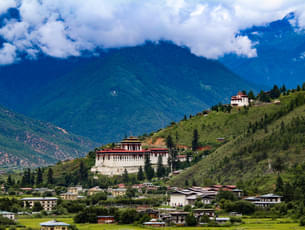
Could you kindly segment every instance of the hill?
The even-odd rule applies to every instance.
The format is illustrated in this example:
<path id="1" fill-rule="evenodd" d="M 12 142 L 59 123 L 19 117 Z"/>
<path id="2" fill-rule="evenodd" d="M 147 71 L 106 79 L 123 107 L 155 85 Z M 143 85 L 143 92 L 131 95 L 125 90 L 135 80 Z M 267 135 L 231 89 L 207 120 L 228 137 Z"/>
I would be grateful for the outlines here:
<path id="1" fill-rule="evenodd" d="M 280 97 L 280 103 L 266 103 L 250 107 L 249 109 L 233 109 L 231 113 L 217 112 L 212 112 L 207 115 L 200 114 L 191 118 L 186 121 L 182 121 L 156 133 L 150 138 L 153 140 L 163 139 L 170 135 L 173 137 L 178 136 L 178 139 L 174 138 L 175 144 L 182 145 L 191 146 L 193 130 L 197 128 L 199 135 L 199 146 L 209 145 L 213 147 L 211 153 L 203 158 L 200 162 L 189 168 L 179 175 L 173 178 L 171 182 L 172 185 L 184 186 L 186 179 L 198 185 L 206 185 L 215 183 L 232 184 L 246 185 L 254 191 L 269 192 L 273 187 L 277 176 L 279 172 L 283 175 L 285 179 L 289 179 L 289 169 L 293 167 L 298 163 L 304 162 L 305 151 L 304 148 L 305 107 L 304 102 L 305 94 L 304 90 Z M 220 143 L 215 139 L 219 137 L 225 138 L 225 141 Z"/>
<path id="2" fill-rule="evenodd" d="M 223 64 L 235 73 L 249 81 L 258 84 L 263 84 L 271 86 L 274 84 L 280 85 L 285 84 L 287 88 L 295 87 L 303 82 L 305 73 L 304 68 L 305 41 L 304 36 L 304 32 L 291 24 L 296 19 L 293 13 L 291 13 L 281 20 L 275 21 L 264 26 L 254 27 L 241 32 L 244 35 L 248 36 L 255 45 L 258 56 L 254 58 L 245 58 L 230 54 L 219 60 L 223 63 Z"/>
<path id="3" fill-rule="evenodd" d="M 45 79 L 41 80 L 38 73 L 44 73 L 42 67 L 29 71 L 21 62 L 19 67 L 26 71 L 21 78 L 17 71 L 18 65 L 2 68 L 0 73 L 4 83 L 0 87 L 0 91 L 4 98 L 12 98 L 7 106 L 34 118 L 51 122 L 79 135 L 90 137 L 96 141 L 106 143 L 119 140 L 125 135 L 137 135 L 150 132 L 163 127 L 170 122 L 178 120 L 186 114 L 193 114 L 219 102 L 228 102 L 231 95 L 242 89 L 256 89 L 252 85 L 238 77 L 217 61 L 213 61 L 198 57 L 190 53 L 188 49 L 179 47 L 169 43 L 162 42 L 158 44 L 148 43 L 142 46 L 112 50 L 102 53 L 100 57 L 74 59 L 70 61 L 64 60 L 65 64 L 54 60 L 49 62 L 60 70 L 57 72 L 49 66 L 47 59 L 43 62 L 44 69 L 48 70 Z M 9 78 L 16 79 L 16 74 L 18 79 L 22 79 L 21 85 L 14 86 Z M 9 97 L 16 92 L 23 100 L 21 104 L 15 97 Z M 32 86 L 30 91 L 23 89 L 25 84 Z M 31 63 L 32 68 L 36 66 L 35 62 Z M 67 65 L 67 70 L 63 67 Z"/>
<path id="4" fill-rule="evenodd" d="M 37 121 L 16 113 L 10 111 L 3 107 L 0 107 L 0 169 L 8 168 L 33 167 L 53 164 L 60 160 L 70 159 L 83 156 L 91 149 L 97 146 L 97 144 L 87 139 L 72 134 L 61 128 L 45 122 Z"/>

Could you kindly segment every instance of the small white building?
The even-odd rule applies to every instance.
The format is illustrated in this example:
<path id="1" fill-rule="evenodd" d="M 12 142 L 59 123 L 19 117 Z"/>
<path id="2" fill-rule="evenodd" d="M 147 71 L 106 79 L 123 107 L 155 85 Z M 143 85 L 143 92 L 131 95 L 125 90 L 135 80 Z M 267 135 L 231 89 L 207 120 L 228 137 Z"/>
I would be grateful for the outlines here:
<path id="1" fill-rule="evenodd" d="M 182 207 L 190 204 L 189 201 L 188 197 L 192 196 L 192 195 L 196 194 L 195 192 L 187 190 L 175 190 L 177 191 L 173 191 L 170 195 L 170 206 L 173 207 Z"/>
<path id="2" fill-rule="evenodd" d="M 77 195 L 81 193 L 82 191 L 83 193 L 83 189 L 82 186 L 76 186 L 74 187 L 68 187 L 67 192 L 70 193 L 77 194 Z"/>
<path id="3" fill-rule="evenodd" d="M 0 216 L 1 216 L 5 218 L 7 218 L 11 220 L 15 220 L 15 213 L 4 211 L 0 211 Z"/>
<path id="4" fill-rule="evenodd" d="M 244 106 L 249 106 L 249 99 L 247 95 L 241 92 L 237 92 L 239 93 L 236 96 L 232 96 L 231 99 L 231 106 L 243 107 Z"/>

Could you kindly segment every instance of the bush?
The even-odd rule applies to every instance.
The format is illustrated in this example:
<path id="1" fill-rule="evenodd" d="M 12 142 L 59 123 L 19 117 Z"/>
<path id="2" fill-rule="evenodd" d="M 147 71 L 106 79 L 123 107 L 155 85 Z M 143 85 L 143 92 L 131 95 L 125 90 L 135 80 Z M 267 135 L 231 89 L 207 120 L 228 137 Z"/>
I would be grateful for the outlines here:
<path id="1" fill-rule="evenodd" d="M 231 223 L 241 223 L 242 221 L 242 219 L 238 217 L 231 217 L 230 220 Z"/>
<path id="2" fill-rule="evenodd" d="M 300 226 L 305 226 L 305 216 L 303 216 L 300 220 Z"/>
<path id="3" fill-rule="evenodd" d="M 193 214 L 191 212 L 186 218 L 186 225 L 189 226 L 196 226 L 197 225 L 197 221 Z"/>

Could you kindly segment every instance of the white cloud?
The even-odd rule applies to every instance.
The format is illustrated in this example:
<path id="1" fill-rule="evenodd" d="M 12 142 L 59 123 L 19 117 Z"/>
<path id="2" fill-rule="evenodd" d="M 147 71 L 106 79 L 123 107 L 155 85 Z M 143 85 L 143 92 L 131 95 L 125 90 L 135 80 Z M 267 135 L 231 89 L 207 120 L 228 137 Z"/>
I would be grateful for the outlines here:
<path id="1" fill-rule="evenodd" d="M 5 65 L 14 63 L 14 62 L 16 58 L 16 47 L 8 43 L 4 43 L 2 48 L 0 50 L 0 65 Z"/>
<path id="2" fill-rule="evenodd" d="M 179 45 L 189 47 L 194 54 L 210 58 L 217 58 L 227 53 L 235 53 L 242 56 L 255 57 L 256 51 L 248 37 L 239 35 L 240 30 L 256 25 L 262 25 L 281 18 L 291 11 L 296 11 L 298 16 L 298 26 L 305 26 L 305 2 L 301 0 L 177 0 L 148 0 L 142 1 L 134 0 L 25 0 L 6 0 L 0 2 L 0 14 L 5 12 L 9 7 L 17 6 L 21 17 L 20 21 L 12 19 L 8 21 L 4 27 L 0 29 L 0 34 L 4 39 L 21 53 L 26 53 L 33 57 L 40 52 L 56 57 L 65 58 L 69 56 L 80 56 L 82 51 L 88 50 L 93 52 L 97 48 L 108 48 L 141 45 L 147 40 L 155 41 L 164 40 L 169 40 Z"/>

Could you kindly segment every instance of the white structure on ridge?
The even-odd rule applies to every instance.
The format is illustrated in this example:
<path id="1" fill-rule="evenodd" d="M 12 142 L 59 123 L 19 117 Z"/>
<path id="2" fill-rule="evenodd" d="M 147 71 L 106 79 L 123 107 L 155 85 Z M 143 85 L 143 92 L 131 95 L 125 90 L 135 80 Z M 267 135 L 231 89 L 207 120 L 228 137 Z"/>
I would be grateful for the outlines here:
<path id="1" fill-rule="evenodd" d="M 158 148 L 142 149 L 142 143 L 138 138 L 134 137 L 129 137 L 120 142 L 120 147 L 111 149 L 106 149 L 96 152 L 96 162 L 94 167 L 92 167 L 91 171 L 97 173 L 110 176 L 117 175 L 122 175 L 126 169 L 130 173 L 137 173 L 141 165 L 144 171 L 145 157 L 147 154 L 150 159 L 151 164 L 153 168 L 156 168 L 157 166 L 159 156 L 161 155 L 162 159 L 162 163 L 164 166 L 168 165 L 168 159 L 169 153 L 167 148 Z"/>
<path id="2" fill-rule="evenodd" d="M 231 105 L 234 106 L 242 107 L 245 106 L 249 106 L 249 99 L 247 95 L 241 92 L 237 92 L 239 93 L 235 96 L 232 96 L 231 99 Z"/>

